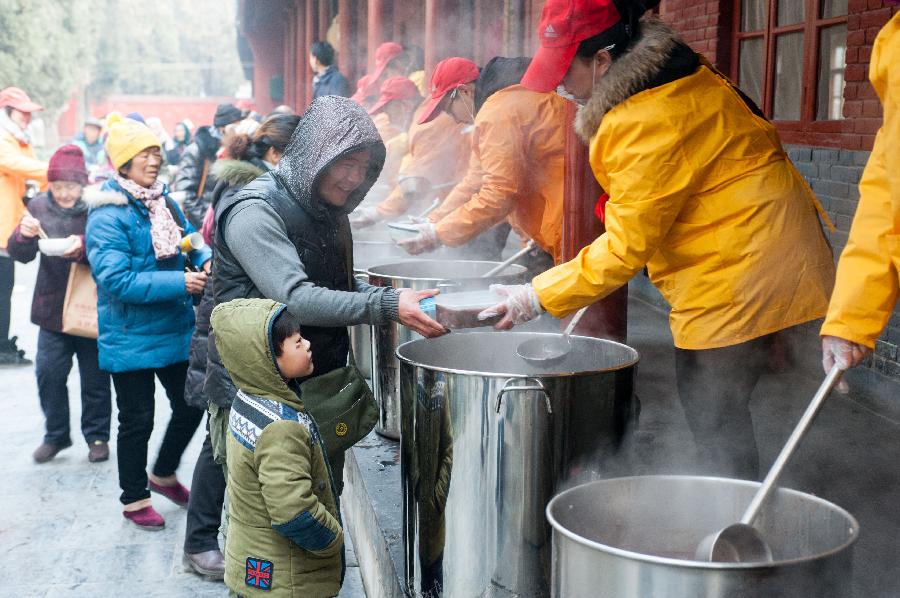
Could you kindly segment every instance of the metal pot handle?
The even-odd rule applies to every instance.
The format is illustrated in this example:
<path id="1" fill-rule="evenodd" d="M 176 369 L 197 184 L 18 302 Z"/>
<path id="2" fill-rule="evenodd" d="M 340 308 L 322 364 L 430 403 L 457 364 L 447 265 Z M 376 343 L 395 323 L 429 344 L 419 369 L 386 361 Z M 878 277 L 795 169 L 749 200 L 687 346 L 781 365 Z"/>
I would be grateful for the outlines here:
<path id="1" fill-rule="evenodd" d="M 550 397 L 549 393 L 543 384 L 538 378 L 525 378 L 526 381 L 534 381 L 532 385 L 511 385 L 517 378 L 508 378 L 497 395 L 495 412 L 499 414 L 503 395 L 508 392 L 517 391 L 539 391 L 543 393 L 545 400 L 547 412 L 552 415 L 552 411 Z"/>
<path id="2" fill-rule="evenodd" d="M 435 286 L 442 292 L 449 291 L 460 288 L 462 284 L 458 282 L 440 282 Z"/>

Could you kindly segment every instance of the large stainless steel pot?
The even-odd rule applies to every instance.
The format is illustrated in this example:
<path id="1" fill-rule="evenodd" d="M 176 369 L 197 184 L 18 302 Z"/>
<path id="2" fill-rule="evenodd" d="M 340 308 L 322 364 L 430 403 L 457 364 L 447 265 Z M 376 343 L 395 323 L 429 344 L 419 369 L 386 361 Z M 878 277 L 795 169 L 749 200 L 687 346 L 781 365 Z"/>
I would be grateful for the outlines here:
<path id="1" fill-rule="evenodd" d="M 764 565 L 701 562 L 693 560 L 695 548 L 706 535 L 740 519 L 760 483 L 729 479 L 687 476 L 647 476 L 596 481 L 572 488 L 555 497 L 547 507 L 547 517 L 553 527 L 553 596 L 561 598 L 797 598 L 847 598 L 851 595 L 852 547 L 859 533 L 858 522 L 845 510 L 816 496 L 779 488 L 768 500 L 754 524 L 773 549 L 775 561 Z"/>
<path id="2" fill-rule="evenodd" d="M 396 263 L 414 258 L 390 240 L 385 241 L 367 240 L 358 241 L 354 239 L 353 249 L 354 255 L 354 273 L 357 279 L 368 282 L 369 278 L 366 272 L 370 267 L 382 264 Z M 362 374 L 371 381 L 373 375 L 372 325 L 368 324 L 360 324 L 349 327 L 351 344 L 357 366 Z"/>
<path id="3" fill-rule="evenodd" d="M 376 266 L 368 270 L 370 284 L 418 290 L 433 288 L 439 288 L 443 292 L 450 292 L 483 289 L 494 283 L 515 284 L 524 282 L 527 270 L 520 265 L 512 265 L 502 272 L 488 278 L 481 277 L 500 262 L 483 261 L 430 260 L 414 260 L 406 262 Z M 380 408 L 381 415 L 376 431 L 389 438 L 400 439 L 399 374 L 399 362 L 395 354 L 398 346 L 402 343 L 423 337 L 394 321 L 383 325 L 372 327 L 373 341 L 373 374 L 374 394 Z"/>
<path id="4" fill-rule="evenodd" d="M 410 595 L 452 598 L 495 597 L 526 598 L 550 596 L 551 530 L 543 511 L 560 483 L 573 473 L 615 453 L 626 431 L 633 411 L 633 377 L 639 354 L 631 347 L 600 339 L 572 336 L 574 351 L 560 363 L 540 368 L 517 358 L 516 347 L 537 333 L 509 332 L 474 332 L 408 342 L 399 347 L 402 411 L 401 460 L 403 491 L 405 577 Z"/>

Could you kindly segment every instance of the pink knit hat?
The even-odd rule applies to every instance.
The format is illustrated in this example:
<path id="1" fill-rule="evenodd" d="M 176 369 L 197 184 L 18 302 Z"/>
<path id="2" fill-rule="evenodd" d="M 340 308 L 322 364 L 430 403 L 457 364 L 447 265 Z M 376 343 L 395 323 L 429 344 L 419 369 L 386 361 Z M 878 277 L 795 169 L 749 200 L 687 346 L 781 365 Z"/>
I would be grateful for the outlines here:
<path id="1" fill-rule="evenodd" d="M 58 181 L 64 181 L 75 182 L 85 185 L 88 183 L 88 175 L 82 150 L 77 146 L 72 144 L 68 144 L 60 147 L 50 158 L 47 176 L 49 182 Z"/>

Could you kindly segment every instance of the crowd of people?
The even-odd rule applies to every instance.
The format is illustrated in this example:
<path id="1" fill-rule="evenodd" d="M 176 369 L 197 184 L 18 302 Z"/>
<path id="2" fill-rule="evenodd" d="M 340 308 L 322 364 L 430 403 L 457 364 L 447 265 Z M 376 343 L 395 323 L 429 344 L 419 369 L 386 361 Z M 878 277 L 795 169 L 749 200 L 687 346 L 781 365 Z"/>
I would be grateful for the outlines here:
<path id="1" fill-rule="evenodd" d="M 39 328 L 35 373 L 47 430 L 33 460 L 44 464 L 72 445 L 66 380 L 76 356 L 81 379 L 82 429 L 91 463 L 108 460 L 113 386 L 118 413 L 116 457 L 124 519 L 144 530 L 162 530 L 166 520 L 152 507 L 152 493 L 188 508 L 183 564 L 200 575 L 223 580 L 236 595 L 335 596 L 343 583 L 343 530 L 339 506 L 344 448 L 332 445 L 303 401 L 307 382 L 348 367 L 348 326 L 396 321 L 429 338 L 448 332 L 420 309 L 420 301 L 437 293 L 372 286 L 353 277 L 353 231 L 405 216 L 415 233 L 398 244 L 415 256 L 447 247 L 481 257 L 499 257 L 511 228 L 536 247 L 523 259 L 533 281 L 494 289 L 505 299 L 479 317 L 501 317 L 502 330 L 548 313 L 561 318 L 608 295 L 643 269 L 670 304 L 679 397 L 708 474 L 757 479 L 760 463 L 748 402 L 780 333 L 824 316 L 823 364 L 845 370 L 862 362 L 885 325 L 898 295 L 900 168 L 888 145 L 900 138 L 894 92 L 900 28 L 896 15 L 876 40 L 872 79 L 885 107 L 885 120 L 861 184 L 861 206 L 837 272 L 822 226 L 830 224 L 815 195 L 788 159 L 775 129 L 752 100 L 657 19 L 643 17 L 647 3 L 547 1 L 539 27 L 541 45 L 533 59 L 496 57 L 481 67 L 464 57 L 450 57 L 437 64 L 426 84 L 420 49 L 387 41 L 376 50 L 374 70 L 358 80 L 353 96 L 327 41 L 309 48 L 315 99 L 301 117 L 285 106 L 264 117 L 227 104 L 219 106 L 207 127 L 178 123 L 169 137 L 159 120 L 132 113 L 85 120 L 83 131 L 44 162 L 35 157 L 27 136 L 31 115 L 42 108 L 14 86 L 0 92 L 0 364 L 30 364 L 9 333 L 14 261 L 31 262 L 41 253 L 31 318 Z M 574 127 L 590 148 L 590 167 L 605 192 L 596 209 L 607 230 L 572 261 L 561 262 L 565 136 L 573 101 L 581 105 Z M 89 269 L 96 288 L 96 331 L 73 330 L 67 317 L 68 295 L 79 270 Z M 152 469 L 146 470 L 158 379 L 172 412 Z M 206 434 L 189 489 L 176 477 L 181 457 L 207 413 Z M 40 239 L 67 240 L 57 254 L 41 249 Z M 218 541 L 226 493 L 225 548 Z M 25 203 L 27 180 L 42 189 Z"/>

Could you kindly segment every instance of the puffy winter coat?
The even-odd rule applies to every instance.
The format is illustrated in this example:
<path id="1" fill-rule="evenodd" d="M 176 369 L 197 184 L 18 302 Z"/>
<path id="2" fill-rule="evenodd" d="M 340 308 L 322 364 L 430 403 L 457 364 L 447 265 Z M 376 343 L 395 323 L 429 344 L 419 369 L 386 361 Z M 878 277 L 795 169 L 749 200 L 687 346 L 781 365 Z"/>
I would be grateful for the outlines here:
<path id="1" fill-rule="evenodd" d="M 98 289 L 99 360 L 101 368 L 113 373 L 133 370 L 164 367 L 188 359 L 189 346 L 194 324 L 194 314 L 191 296 L 186 292 L 184 275 L 185 259 L 182 253 L 164 260 L 156 260 L 152 244 L 148 211 L 144 204 L 129 195 L 113 180 L 107 180 L 99 190 L 86 190 L 84 198 L 90 209 L 87 222 L 86 241 L 88 257 Z M 194 266 L 199 267 L 211 258 L 211 251 L 206 247 L 191 252 L 190 259 Z M 185 234 L 196 232 L 173 201 L 167 200 Z"/>
<path id="2" fill-rule="evenodd" d="M 220 140 L 213 135 L 212 127 L 201 127 L 197 131 L 194 141 L 184 150 L 178 162 L 178 171 L 173 184 L 173 191 L 184 192 L 186 196 L 183 202 L 184 210 L 191 224 L 197 229 L 201 228 L 205 214 L 211 203 L 216 186 L 216 181 L 211 169 L 215 161 L 217 152 L 220 146 Z M 204 182 L 204 168 L 206 172 L 206 177 Z M 202 194 L 200 187 L 203 183 Z"/>
<path id="3" fill-rule="evenodd" d="M 215 304 L 212 279 L 205 286 L 200 303 L 196 311 L 196 323 L 190 345 L 189 366 L 186 378 L 185 399 L 188 404 L 197 408 L 207 409 L 208 400 L 204 388 L 207 371 L 208 339 L 210 325 L 209 318 Z M 220 201 L 229 199 L 245 185 L 266 172 L 267 168 L 261 161 L 229 160 L 218 160 L 213 166 L 211 172 L 216 178 L 217 184 L 212 200 L 212 209 L 216 207 Z M 214 224 L 212 234 L 214 235 Z"/>
<path id="4" fill-rule="evenodd" d="M 7 240 L 18 225 L 25 211 L 25 206 L 22 199 L 25 192 L 27 179 L 32 179 L 41 183 L 46 183 L 48 166 L 46 162 L 37 159 L 33 150 L 23 133 L 22 134 L 3 111 L 0 115 L 0 250 L 6 249 Z"/>
<path id="5" fill-rule="evenodd" d="M 294 392 L 289 388 L 277 369 L 271 332 L 274 320 L 286 306 L 267 299 L 239 299 L 216 306 L 212 314 L 218 352 L 239 391 L 231 408 L 227 452 L 229 527 L 225 550 L 225 583 L 232 591 L 242 596 L 325 598 L 338 594 L 343 577 L 343 533 L 337 496 L 323 444 L 314 421 Z"/>
<path id="6" fill-rule="evenodd" d="M 834 277 L 833 259 L 817 218 L 817 200 L 786 155 L 774 127 L 726 79 L 706 65 L 660 21 L 649 20 L 634 47 L 614 62 L 575 121 L 579 134 L 590 140 L 590 160 L 595 176 L 610 197 L 606 207 L 606 232 L 572 260 L 534 278 L 534 287 L 544 308 L 559 317 L 600 299 L 623 285 L 646 265 L 651 279 L 671 305 L 670 323 L 677 348 L 706 349 L 733 345 L 824 316 Z"/>
<path id="7" fill-rule="evenodd" d="M 452 247 L 463 244 L 481 232 L 507 218 L 516 229 L 521 231 L 558 260 L 561 250 L 565 139 L 567 100 L 554 93 L 536 93 L 517 84 L 496 92 L 488 98 L 476 116 L 472 151 L 480 174 L 479 189 L 459 207 L 436 222 L 435 229 L 441 242 Z M 446 213 L 446 207 L 436 218 Z"/>
<path id="8" fill-rule="evenodd" d="M 874 348 L 875 342 L 887 323 L 900 294 L 900 14 L 895 14 L 878 35 L 873 48 L 870 66 L 870 79 L 883 105 L 884 120 L 860 183 L 860 200 L 847 243 L 838 266 L 836 286 L 821 334 L 840 337 Z"/>
<path id="9" fill-rule="evenodd" d="M 32 301 L 31 320 L 34 324 L 44 329 L 60 333 L 62 329 L 62 314 L 71 266 L 73 262 L 87 263 L 87 257 L 84 248 L 84 238 L 87 214 L 87 208 L 81 200 L 73 208 L 65 209 L 56 204 L 49 192 L 37 194 L 29 203 L 29 212 L 41 222 L 41 228 L 52 238 L 63 238 L 72 235 L 80 235 L 82 242 L 82 251 L 71 259 L 58 256 L 41 255 Z M 8 241 L 7 251 L 14 260 L 24 263 L 33 261 L 38 253 L 38 237 L 28 238 L 22 236 L 17 226 Z"/>

